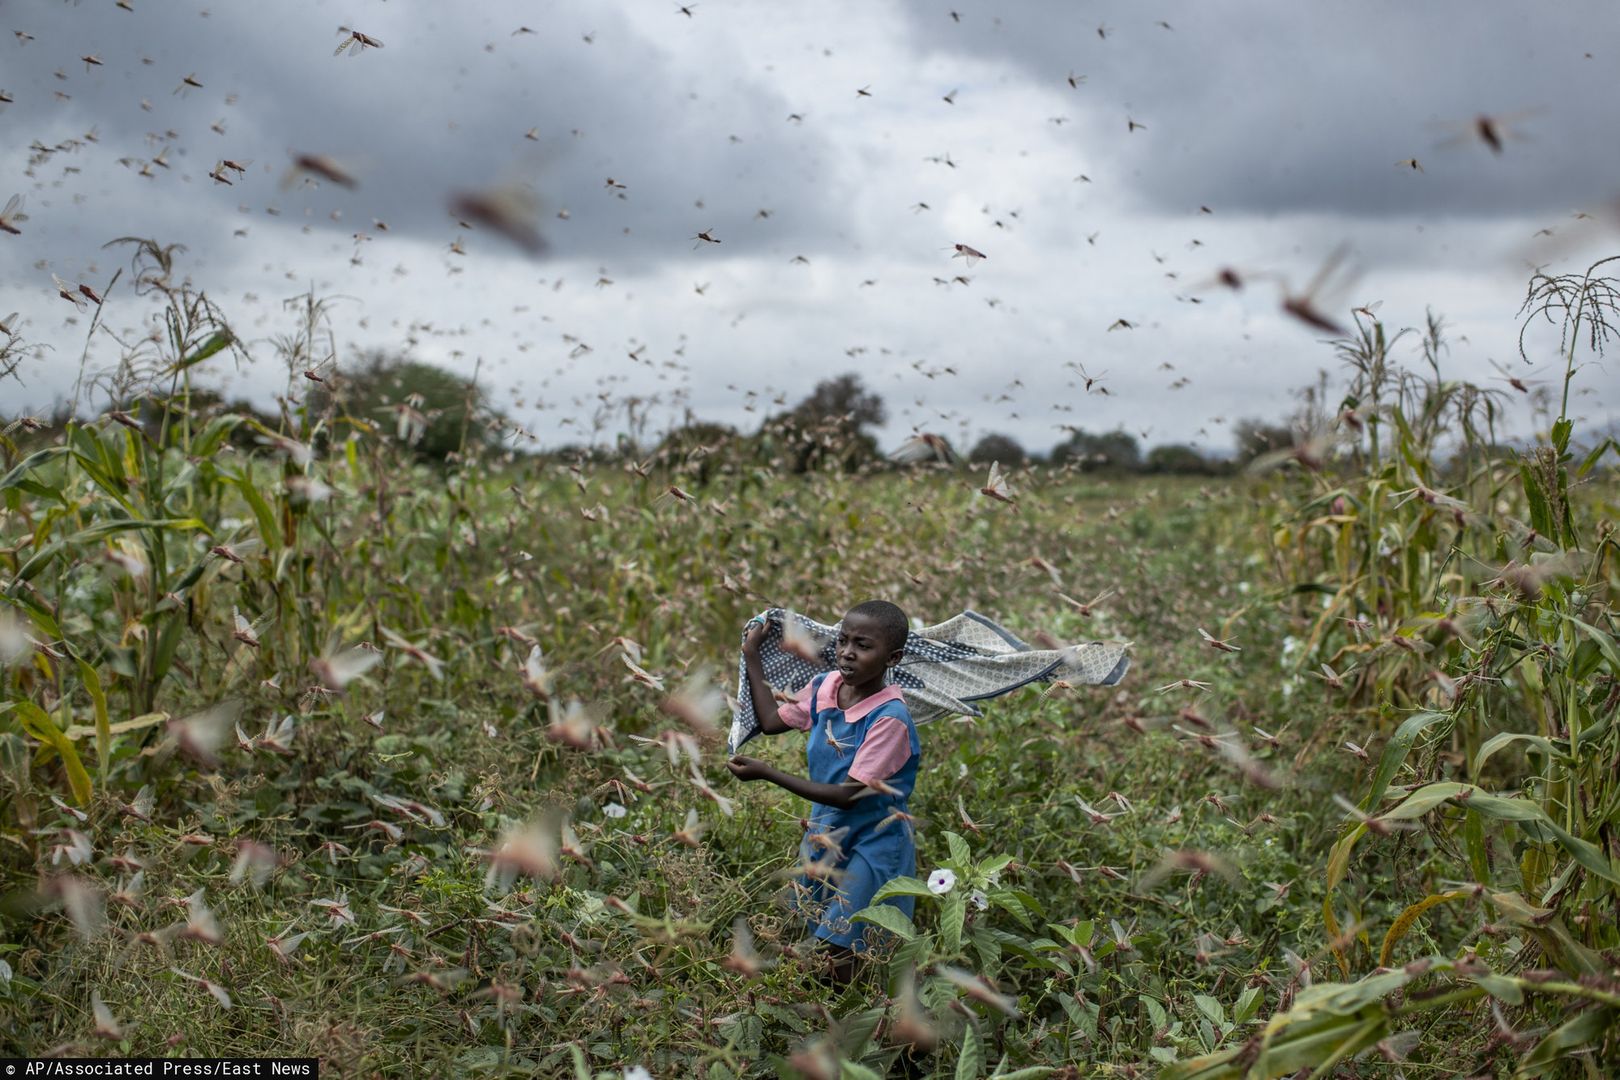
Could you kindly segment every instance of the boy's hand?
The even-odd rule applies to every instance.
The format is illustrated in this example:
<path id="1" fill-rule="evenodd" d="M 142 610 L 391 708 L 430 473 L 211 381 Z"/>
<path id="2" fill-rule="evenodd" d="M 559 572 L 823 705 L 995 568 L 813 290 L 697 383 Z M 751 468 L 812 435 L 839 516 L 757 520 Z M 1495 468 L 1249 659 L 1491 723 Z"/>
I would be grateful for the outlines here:
<path id="1" fill-rule="evenodd" d="M 727 767 L 736 778 L 743 781 L 751 781 L 765 778 L 770 768 L 768 764 L 760 759 L 739 755 L 735 755 L 727 761 Z"/>
<path id="2" fill-rule="evenodd" d="M 750 624 L 743 643 L 743 649 L 745 653 L 757 653 L 766 633 L 767 628 L 765 623 L 761 621 L 755 621 Z"/>

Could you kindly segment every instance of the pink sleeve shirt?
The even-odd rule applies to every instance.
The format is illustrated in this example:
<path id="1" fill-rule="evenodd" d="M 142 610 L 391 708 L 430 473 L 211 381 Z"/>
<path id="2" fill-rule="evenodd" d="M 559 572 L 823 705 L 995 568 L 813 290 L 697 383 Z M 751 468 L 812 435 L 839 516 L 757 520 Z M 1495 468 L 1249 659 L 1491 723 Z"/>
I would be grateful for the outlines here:
<path id="1" fill-rule="evenodd" d="M 882 715 L 871 725 L 849 768 L 848 777 L 872 787 L 898 772 L 910 758 L 910 739 L 905 723 L 896 717 Z M 796 729 L 807 731 L 813 726 L 810 713 L 812 680 L 798 693 L 796 701 L 778 706 L 778 715 L 784 724 Z M 904 701 L 899 687 L 891 686 L 853 705 L 844 712 L 845 722 L 857 722 L 880 705 L 890 701 Z M 823 680 L 817 704 L 818 708 L 837 708 L 838 691 L 842 681 L 842 673 L 834 671 Z"/>
<path id="2" fill-rule="evenodd" d="M 813 725 L 810 713 L 811 699 L 811 689 L 814 684 L 813 680 L 802 688 L 794 702 L 778 705 L 778 715 L 782 722 L 790 727 L 807 732 Z"/>
<path id="3" fill-rule="evenodd" d="M 898 772 L 910 758 L 910 737 L 904 722 L 894 716 L 882 716 L 877 719 L 869 729 L 850 766 L 849 777 L 872 787 Z"/>

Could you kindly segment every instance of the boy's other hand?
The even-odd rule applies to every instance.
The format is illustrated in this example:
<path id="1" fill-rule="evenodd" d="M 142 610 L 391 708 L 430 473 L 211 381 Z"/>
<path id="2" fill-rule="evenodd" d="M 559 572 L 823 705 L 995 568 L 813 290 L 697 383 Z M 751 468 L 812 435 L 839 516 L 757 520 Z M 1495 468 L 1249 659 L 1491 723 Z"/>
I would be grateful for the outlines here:
<path id="1" fill-rule="evenodd" d="M 766 633 L 766 623 L 756 621 L 750 624 L 743 643 L 743 651 L 751 653 L 757 653 Z"/>
<path id="2" fill-rule="evenodd" d="M 770 767 L 762 760 L 747 756 L 737 755 L 727 761 L 727 767 L 736 778 L 743 781 L 751 781 L 765 778 Z"/>

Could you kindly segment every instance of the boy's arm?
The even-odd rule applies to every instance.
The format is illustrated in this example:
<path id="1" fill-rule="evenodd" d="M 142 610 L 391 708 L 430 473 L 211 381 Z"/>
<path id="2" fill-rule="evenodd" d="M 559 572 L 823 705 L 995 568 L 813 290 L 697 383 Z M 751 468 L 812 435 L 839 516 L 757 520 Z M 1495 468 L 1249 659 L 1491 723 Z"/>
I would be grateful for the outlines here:
<path id="1" fill-rule="evenodd" d="M 760 624 L 751 628 L 743 644 L 744 664 L 751 692 L 754 708 L 762 733 L 774 735 L 788 731 L 790 726 L 781 720 L 773 691 L 765 679 L 762 662 L 759 652 L 759 642 L 764 636 L 764 625 Z"/>
<path id="2" fill-rule="evenodd" d="M 806 778 L 787 773 L 756 758 L 737 756 L 729 760 L 728 767 L 734 775 L 743 780 L 765 779 L 792 793 L 816 803 L 839 809 L 848 809 L 860 798 L 875 793 L 866 784 L 855 780 L 847 780 L 840 784 L 817 783 Z"/>

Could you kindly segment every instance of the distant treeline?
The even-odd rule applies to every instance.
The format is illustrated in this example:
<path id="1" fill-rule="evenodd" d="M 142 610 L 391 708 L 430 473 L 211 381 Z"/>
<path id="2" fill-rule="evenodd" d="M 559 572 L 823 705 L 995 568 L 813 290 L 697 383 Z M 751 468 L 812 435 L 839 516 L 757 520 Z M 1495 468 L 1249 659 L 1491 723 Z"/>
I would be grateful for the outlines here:
<path id="1" fill-rule="evenodd" d="M 556 428 L 542 435 L 516 425 L 492 400 L 490 388 L 430 364 L 377 351 L 363 354 L 355 366 L 299 388 L 326 418 L 316 444 L 347 438 L 350 431 L 405 442 L 425 461 L 450 463 L 469 456 L 536 456 L 565 463 L 596 462 L 685 471 L 695 483 L 705 483 L 715 470 L 763 466 L 792 473 L 829 470 L 852 472 L 904 467 L 882 451 L 873 432 L 887 420 L 886 403 L 853 372 L 822 381 L 801 402 L 766 418 L 752 434 L 688 414 L 684 422 L 660 434 L 646 431 L 653 401 L 627 395 L 617 401 L 602 398 L 592 415 L 563 420 L 561 429 L 584 436 L 578 441 L 543 447 L 559 435 Z M 1007 434 L 987 433 L 965 451 L 930 433 L 921 458 L 938 463 L 1014 467 L 1038 464 L 1096 473 L 1218 476 L 1237 472 L 1261 456 L 1287 451 L 1302 439 L 1294 425 L 1249 419 L 1235 423 L 1230 454 L 1207 453 L 1187 443 L 1144 446 L 1125 430 L 1094 432 L 1076 429 L 1044 451 L 1028 448 Z M 190 407 L 198 413 L 236 412 L 257 422 L 237 428 L 232 438 L 246 449 L 262 430 L 287 430 L 289 418 L 207 390 L 193 390 Z M 164 417 L 150 400 L 121 402 L 121 409 L 156 430 Z M 59 430 L 68 417 L 61 406 L 46 424 L 46 431 Z M 300 402 L 277 398 L 283 415 Z"/>

